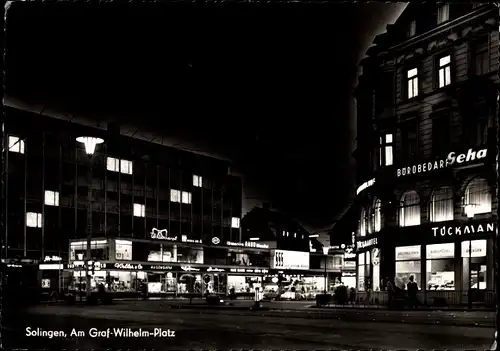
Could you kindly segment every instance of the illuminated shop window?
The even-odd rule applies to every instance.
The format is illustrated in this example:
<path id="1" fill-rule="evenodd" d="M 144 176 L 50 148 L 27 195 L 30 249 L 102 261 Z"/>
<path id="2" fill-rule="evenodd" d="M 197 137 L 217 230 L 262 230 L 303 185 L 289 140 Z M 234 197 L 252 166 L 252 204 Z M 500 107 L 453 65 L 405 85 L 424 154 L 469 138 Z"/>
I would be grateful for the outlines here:
<path id="1" fill-rule="evenodd" d="M 132 174 L 133 172 L 133 165 L 132 161 L 126 160 L 121 160 L 116 158 L 108 157 L 107 160 L 107 170 L 115 172 L 119 172 L 125 174 Z"/>
<path id="2" fill-rule="evenodd" d="M 402 227 L 420 225 L 420 199 L 416 191 L 409 191 L 404 194 L 401 199 L 399 213 L 399 225 Z"/>
<path id="3" fill-rule="evenodd" d="M 240 218 L 236 217 L 232 217 L 231 226 L 233 228 L 240 228 Z"/>
<path id="4" fill-rule="evenodd" d="M 193 186 L 198 187 L 202 187 L 202 176 L 194 175 L 193 176 Z"/>
<path id="5" fill-rule="evenodd" d="M 434 244 L 426 246 L 426 286 L 427 290 L 455 290 L 455 284 L 455 247 L 455 243 L 445 243 L 443 244 Z"/>
<path id="6" fill-rule="evenodd" d="M 54 206 L 59 206 L 59 192 L 55 191 L 51 191 L 47 190 L 46 192 L 45 190 L 45 196 L 44 201 L 45 205 Z"/>
<path id="7" fill-rule="evenodd" d="M 414 98 L 414 97 L 418 96 L 419 91 L 418 86 L 418 68 L 414 68 L 407 71 L 407 87 L 408 99 Z"/>
<path id="8" fill-rule="evenodd" d="M 25 150 L 25 145 L 24 140 L 23 140 L 18 137 L 14 136 L 9 136 L 8 140 L 9 144 L 9 150 L 10 152 L 14 152 L 24 154 Z"/>
<path id="9" fill-rule="evenodd" d="M 448 55 L 439 59 L 439 67 L 438 74 L 439 88 L 446 86 L 450 84 L 451 84 L 451 57 L 452 56 Z"/>
<path id="10" fill-rule="evenodd" d="M 435 190 L 431 198 L 430 207 L 430 218 L 431 222 L 439 222 L 453 220 L 454 216 L 454 209 L 453 192 L 450 187 L 442 187 Z"/>
<path id="11" fill-rule="evenodd" d="M 170 200 L 171 202 L 175 202 L 180 203 L 181 201 L 181 192 L 179 190 L 171 189 L 170 192 Z"/>
<path id="12" fill-rule="evenodd" d="M 139 217 L 145 217 L 145 205 L 141 204 L 134 203 L 133 209 L 134 215 L 134 216 Z"/>
<path id="13" fill-rule="evenodd" d="M 41 228 L 42 226 L 42 215 L 41 213 L 27 212 L 26 215 L 26 226 L 28 227 L 37 228 Z"/>
<path id="14" fill-rule="evenodd" d="M 481 178 L 476 178 L 469 184 L 465 192 L 464 203 L 465 201 L 465 214 L 472 217 L 476 214 L 489 213 L 491 212 L 492 202 L 490 188 L 486 180 Z"/>
<path id="15" fill-rule="evenodd" d="M 376 199 L 374 204 L 373 217 L 373 226 L 374 232 L 379 232 L 381 229 L 382 218 L 381 207 L 381 201 L 380 199 Z"/>

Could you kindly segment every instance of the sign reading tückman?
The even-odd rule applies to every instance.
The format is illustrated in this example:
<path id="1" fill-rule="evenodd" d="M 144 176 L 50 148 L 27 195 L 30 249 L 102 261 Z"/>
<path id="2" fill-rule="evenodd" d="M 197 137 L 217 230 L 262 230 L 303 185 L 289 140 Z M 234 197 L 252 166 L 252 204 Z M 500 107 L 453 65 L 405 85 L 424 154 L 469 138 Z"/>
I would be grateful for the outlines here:
<path id="1" fill-rule="evenodd" d="M 445 225 L 440 227 L 433 227 L 431 228 L 433 232 L 434 237 L 440 236 L 467 235 L 478 233 L 493 232 L 495 228 L 495 223 L 485 223 L 481 224 L 474 224 L 453 226 L 449 226 Z"/>
<path id="2" fill-rule="evenodd" d="M 477 160 L 484 159 L 487 155 L 487 149 L 482 149 L 475 151 L 473 149 L 469 149 L 466 154 L 458 154 L 458 155 L 454 152 L 450 152 L 445 160 L 441 160 L 414 165 L 397 169 L 397 177 L 408 176 L 435 170 L 442 169 L 453 166 L 455 164 L 462 164 L 470 162 Z"/>

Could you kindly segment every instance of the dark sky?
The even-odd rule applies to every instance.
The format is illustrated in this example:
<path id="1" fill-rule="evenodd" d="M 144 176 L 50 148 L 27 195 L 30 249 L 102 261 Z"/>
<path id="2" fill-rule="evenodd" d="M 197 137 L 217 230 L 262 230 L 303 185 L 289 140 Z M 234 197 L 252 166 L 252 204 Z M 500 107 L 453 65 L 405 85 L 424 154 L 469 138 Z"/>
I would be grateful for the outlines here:
<path id="1" fill-rule="evenodd" d="M 6 42 L 6 102 L 17 100 L 29 105 L 43 106 L 48 110 L 100 120 L 117 120 L 166 135 L 188 139 L 200 147 L 233 160 L 244 174 L 247 196 L 269 197 L 276 206 L 316 227 L 328 224 L 353 194 L 353 169 L 350 155 L 354 138 L 354 105 L 351 93 L 356 80 L 357 64 L 375 35 L 397 16 L 405 4 L 296 4 L 280 5 L 258 4 L 225 4 L 211 5 L 183 4 L 119 5 L 115 4 L 77 5 L 73 3 L 13 3 L 7 11 Z"/>

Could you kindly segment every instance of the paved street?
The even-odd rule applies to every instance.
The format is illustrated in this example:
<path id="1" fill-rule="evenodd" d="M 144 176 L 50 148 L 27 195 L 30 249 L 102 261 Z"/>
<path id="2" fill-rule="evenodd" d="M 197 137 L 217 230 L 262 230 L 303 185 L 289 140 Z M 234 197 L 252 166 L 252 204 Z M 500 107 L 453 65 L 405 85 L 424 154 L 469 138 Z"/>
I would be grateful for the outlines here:
<path id="1" fill-rule="evenodd" d="M 277 349 L 398 349 L 486 349 L 491 345 L 494 332 L 492 314 L 439 312 L 433 313 L 421 311 L 340 311 L 330 312 L 312 311 L 299 307 L 294 310 L 253 312 L 230 308 L 206 310 L 202 308 L 190 309 L 172 309 L 169 304 L 151 301 L 150 302 L 120 303 L 110 306 L 37 306 L 29 310 L 29 318 L 16 318 L 17 326 L 13 319 L 4 324 L 7 328 L 4 338 L 4 347 L 46 347 L 75 349 L 110 348 L 154 348 L 164 350 L 178 348 L 217 348 L 221 349 L 238 348 Z M 89 338 L 88 333 L 92 327 L 102 330 L 125 327 L 152 331 L 156 328 L 175 330 L 175 337 L 167 338 L 148 337 L 138 338 L 117 337 L 112 335 L 108 338 Z M 27 326 L 49 330 L 63 330 L 68 336 L 74 327 L 77 331 L 84 331 L 86 335 L 67 339 L 57 338 L 25 337 Z M 472 322 L 483 319 L 491 323 L 491 327 L 470 327 Z M 431 319 L 443 323 L 425 325 L 411 323 L 422 319 Z M 450 325 L 453 320 L 457 321 L 457 326 Z"/>

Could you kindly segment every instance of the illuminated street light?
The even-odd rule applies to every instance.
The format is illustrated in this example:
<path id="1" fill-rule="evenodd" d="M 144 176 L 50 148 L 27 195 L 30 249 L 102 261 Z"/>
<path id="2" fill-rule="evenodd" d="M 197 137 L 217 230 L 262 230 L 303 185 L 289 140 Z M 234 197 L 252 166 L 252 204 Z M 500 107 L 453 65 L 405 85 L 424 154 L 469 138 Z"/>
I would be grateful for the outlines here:
<path id="1" fill-rule="evenodd" d="M 104 141 L 102 138 L 85 136 L 81 136 L 76 139 L 76 141 L 84 144 L 85 150 L 87 154 L 88 155 L 92 156 L 94 153 L 97 145 L 103 143 Z"/>

